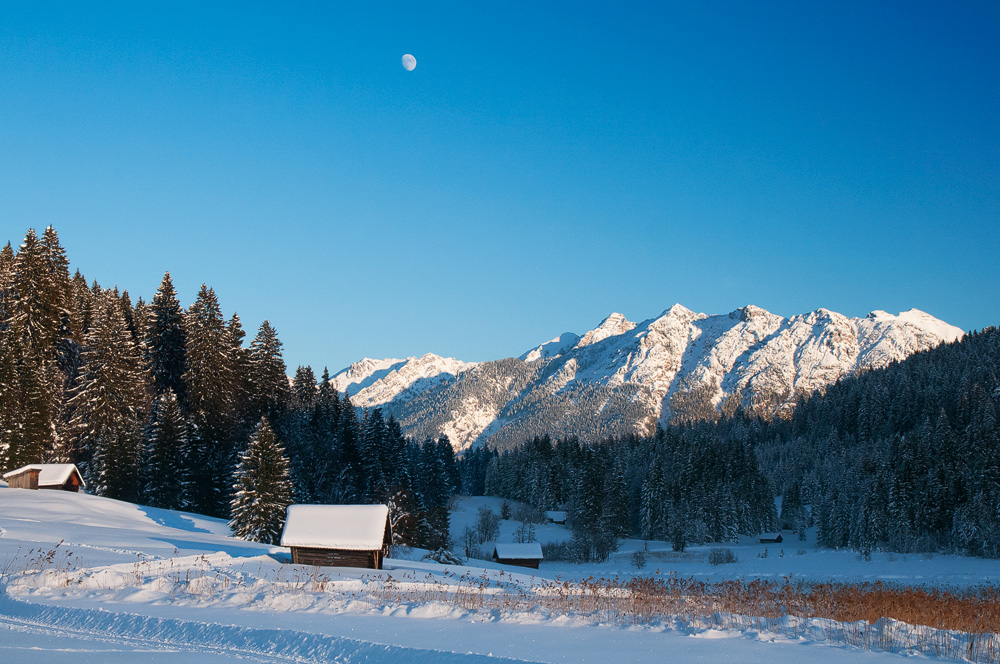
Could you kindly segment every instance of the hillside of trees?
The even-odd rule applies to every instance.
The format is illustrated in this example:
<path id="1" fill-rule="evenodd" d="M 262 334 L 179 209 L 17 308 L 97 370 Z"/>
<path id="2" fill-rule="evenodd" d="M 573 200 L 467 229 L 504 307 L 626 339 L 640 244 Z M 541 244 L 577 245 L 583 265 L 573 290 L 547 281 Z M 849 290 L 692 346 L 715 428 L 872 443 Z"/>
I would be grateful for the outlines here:
<path id="1" fill-rule="evenodd" d="M 768 426 L 756 446 L 761 465 L 776 490 L 794 503 L 811 504 L 820 544 L 833 547 L 850 547 L 865 553 L 877 548 L 906 552 L 951 551 L 1000 558 L 1000 329 L 989 328 L 875 371 L 846 379 L 797 406 L 791 419 Z"/>
<path id="2" fill-rule="evenodd" d="M 815 525 L 819 545 L 852 548 L 868 556 L 874 549 L 907 552 L 949 552 L 1000 558 L 1000 330 L 991 327 L 880 369 L 841 379 L 824 393 L 800 400 L 790 418 L 768 421 L 737 409 L 728 417 L 673 424 L 649 438 L 627 437 L 592 444 L 539 437 L 503 453 L 480 450 L 467 453 L 461 464 L 467 486 L 482 486 L 485 492 L 531 503 L 541 509 L 568 509 L 578 543 L 577 557 L 585 558 L 614 544 L 599 539 L 629 536 L 671 541 L 678 550 L 691 542 L 724 541 L 778 527 L 799 532 Z M 775 515 L 772 496 L 782 496 L 781 513 Z"/>
<path id="3" fill-rule="evenodd" d="M 404 438 L 397 423 L 374 408 L 359 414 L 346 397 L 330 388 L 326 369 L 318 381 L 311 367 L 298 367 L 290 382 L 275 329 L 265 320 L 248 346 L 238 314 L 225 319 L 214 291 L 203 284 L 190 308 L 182 309 L 168 272 L 150 302 L 132 301 L 128 292 L 87 282 L 79 270 L 70 276 L 68 257 L 51 226 L 40 237 L 30 229 L 16 253 L 9 243 L 0 252 L 0 472 L 39 462 L 78 464 L 91 493 L 154 506 L 234 518 L 234 528 L 273 541 L 275 526 L 253 526 L 260 513 L 283 515 L 282 501 L 329 503 L 389 503 L 392 509 L 396 542 L 436 549 L 448 545 L 448 501 L 461 487 L 452 447 L 446 438 L 416 442 Z"/>

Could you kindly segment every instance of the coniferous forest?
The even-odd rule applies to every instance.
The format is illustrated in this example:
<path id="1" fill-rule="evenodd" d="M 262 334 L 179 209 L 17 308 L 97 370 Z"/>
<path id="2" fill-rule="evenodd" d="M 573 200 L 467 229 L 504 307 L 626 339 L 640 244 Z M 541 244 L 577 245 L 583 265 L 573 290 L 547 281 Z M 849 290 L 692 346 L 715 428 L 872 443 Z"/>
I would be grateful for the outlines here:
<path id="1" fill-rule="evenodd" d="M 457 460 L 446 437 L 418 442 L 405 438 L 399 424 L 376 408 L 360 412 L 310 367 L 298 367 L 290 381 L 276 330 L 265 320 L 248 343 L 238 315 L 225 318 L 215 292 L 204 284 L 187 310 L 181 307 L 168 272 L 149 303 L 69 272 L 69 260 L 51 226 L 40 236 L 29 230 L 16 253 L 9 243 L 0 252 L 0 470 L 41 462 L 77 463 L 91 492 L 108 497 L 229 518 L 236 534 L 274 542 L 287 503 L 389 503 L 396 542 L 434 549 L 448 548 L 448 501 L 457 492 L 503 496 L 544 509 L 567 509 L 575 538 L 564 555 L 579 560 L 604 560 L 625 536 L 668 541 L 676 548 L 780 528 L 804 535 L 814 526 L 819 544 L 859 550 L 944 551 L 1000 558 L 1000 332 L 993 327 L 874 371 L 844 378 L 824 391 L 801 399 L 789 417 L 770 421 L 742 412 L 657 428 L 655 435 L 590 441 L 536 437 L 511 450 L 472 449 Z"/>
<path id="2" fill-rule="evenodd" d="M 542 509 L 565 508 L 570 512 L 578 558 L 607 555 L 615 534 L 667 540 L 678 550 L 691 543 L 733 540 L 737 534 L 751 534 L 778 527 L 805 535 L 806 528 L 815 527 L 819 545 L 852 548 L 867 556 L 875 549 L 905 552 L 948 552 L 1000 558 L 1000 330 L 991 327 L 880 369 L 841 379 L 822 393 L 801 399 L 790 418 L 767 421 L 739 411 L 730 417 L 660 428 L 652 438 L 611 439 L 594 445 L 538 438 L 499 456 L 483 451 L 468 452 L 462 462 L 467 486 L 483 485 L 486 492 L 532 503 Z M 775 514 L 773 496 L 782 496 L 780 514 Z"/>
<path id="3" fill-rule="evenodd" d="M 395 542 L 439 549 L 448 543 L 448 500 L 461 488 L 453 450 L 446 438 L 418 443 L 403 438 L 399 425 L 375 408 L 359 414 L 345 396 L 330 388 L 326 369 L 318 380 L 312 368 L 299 366 L 290 382 L 275 329 L 265 320 L 248 345 L 238 314 L 225 319 L 215 292 L 203 284 L 190 308 L 182 309 L 168 272 L 149 303 L 69 272 L 69 260 L 52 226 L 40 236 L 30 229 L 16 253 L 9 243 L 0 252 L 0 467 L 4 472 L 33 462 L 76 463 L 91 493 L 133 502 L 230 518 L 235 532 L 261 541 L 276 542 L 287 503 L 387 503 L 391 506 Z"/>

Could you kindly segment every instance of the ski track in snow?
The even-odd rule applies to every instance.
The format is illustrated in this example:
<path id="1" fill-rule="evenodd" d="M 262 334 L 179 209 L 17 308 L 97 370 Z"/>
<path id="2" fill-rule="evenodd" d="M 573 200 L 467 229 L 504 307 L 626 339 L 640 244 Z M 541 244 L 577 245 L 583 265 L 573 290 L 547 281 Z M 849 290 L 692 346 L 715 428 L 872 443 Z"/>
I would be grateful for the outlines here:
<path id="1" fill-rule="evenodd" d="M 155 617 L 93 609 L 60 607 L 31 604 L 11 599 L 0 586 L 0 630 L 22 631 L 49 636 L 70 636 L 116 644 L 126 644 L 132 649 L 145 649 L 156 652 L 183 651 L 233 655 L 256 662 L 287 662 L 301 664 L 336 662 L 347 664 L 355 662 L 378 663 L 421 662 L 473 664 L 477 662 L 526 662 L 531 660 L 515 659 L 386 645 L 346 638 L 282 629 L 265 629 Z"/>

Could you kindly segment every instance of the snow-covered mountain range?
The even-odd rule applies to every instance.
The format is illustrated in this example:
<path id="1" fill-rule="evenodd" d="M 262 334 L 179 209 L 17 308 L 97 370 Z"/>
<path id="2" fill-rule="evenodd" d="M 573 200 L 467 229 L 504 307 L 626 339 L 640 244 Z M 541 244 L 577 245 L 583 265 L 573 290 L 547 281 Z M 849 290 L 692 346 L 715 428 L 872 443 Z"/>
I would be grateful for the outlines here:
<path id="1" fill-rule="evenodd" d="M 657 317 L 635 324 L 616 312 L 581 336 L 567 332 L 516 357 L 476 364 L 430 354 L 403 359 L 361 360 L 334 376 L 331 382 L 339 391 L 347 391 L 356 407 L 379 407 L 396 417 L 406 434 L 419 438 L 446 434 L 458 449 L 489 442 L 502 446 L 515 445 L 534 435 L 575 436 L 591 440 L 613 435 L 651 432 L 659 420 L 698 419 L 735 409 L 737 405 L 767 415 L 790 409 L 798 396 L 827 386 L 846 374 L 881 367 L 915 353 L 962 337 L 963 331 L 915 309 L 895 315 L 876 310 L 862 318 L 850 318 L 825 309 L 785 318 L 751 305 L 718 316 L 695 313 L 677 303 Z"/>

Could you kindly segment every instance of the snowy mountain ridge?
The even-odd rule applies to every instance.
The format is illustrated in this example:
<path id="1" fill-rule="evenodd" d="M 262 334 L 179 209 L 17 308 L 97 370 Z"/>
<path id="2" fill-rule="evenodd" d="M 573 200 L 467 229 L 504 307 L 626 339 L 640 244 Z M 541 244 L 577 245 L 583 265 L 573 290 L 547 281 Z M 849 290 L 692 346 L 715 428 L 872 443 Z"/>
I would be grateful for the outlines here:
<path id="1" fill-rule="evenodd" d="M 397 418 L 408 435 L 422 437 L 446 434 L 458 449 L 489 442 L 502 446 L 517 444 L 534 435 L 575 435 L 589 439 L 632 433 L 650 433 L 658 421 L 699 419 L 743 407 L 768 416 L 791 408 L 798 396 L 820 390 L 845 375 L 882 366 L 963 336 L 963 331 L 914 308 L 896 315 L 877 310 L 862 318 L 850 318 L 823 308 L 786 319 L 751 304 L 724 315 L 698 314 L 677 303 L 658 316 L 637 324 L 614 312 L 586 334 L 565 333 L 514 358 L 480 363 L 468 363 L 432 354 L 404 359 L 362 360 L 335 375 L 331 382 L 339 391 L 349 391 L 355 407 L 380 407 Z"/>

